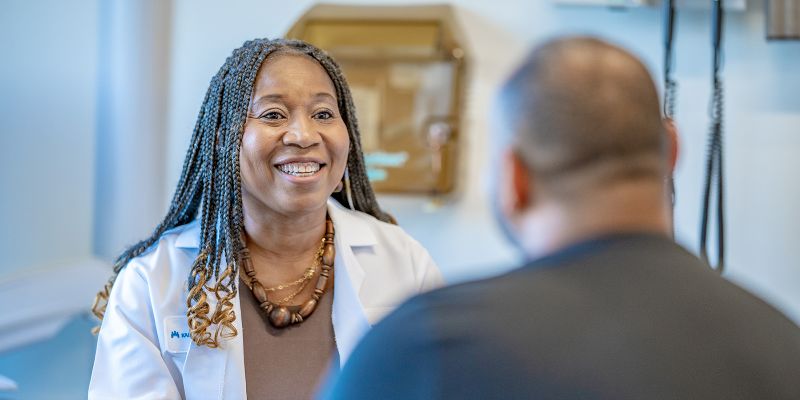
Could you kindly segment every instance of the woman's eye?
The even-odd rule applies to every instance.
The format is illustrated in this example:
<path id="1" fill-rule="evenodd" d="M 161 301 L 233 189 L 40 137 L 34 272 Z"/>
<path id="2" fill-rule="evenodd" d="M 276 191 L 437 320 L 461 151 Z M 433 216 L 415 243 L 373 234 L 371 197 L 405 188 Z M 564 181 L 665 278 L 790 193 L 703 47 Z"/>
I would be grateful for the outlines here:
<path id="1" fill-rule="evenodd" d="M 330 119 L 334 117 L 333 113 L 329 111 L 321 111 L 317 113 L 314 116 L 315 119 L 326 120 Z"/>
<path id="2" fill-rule="evenodd" d="M 265 113 L 259 118 L 270 120 L 275 120 L 283 118 L 282 114 L 276 111 L 272 111 Z"/>

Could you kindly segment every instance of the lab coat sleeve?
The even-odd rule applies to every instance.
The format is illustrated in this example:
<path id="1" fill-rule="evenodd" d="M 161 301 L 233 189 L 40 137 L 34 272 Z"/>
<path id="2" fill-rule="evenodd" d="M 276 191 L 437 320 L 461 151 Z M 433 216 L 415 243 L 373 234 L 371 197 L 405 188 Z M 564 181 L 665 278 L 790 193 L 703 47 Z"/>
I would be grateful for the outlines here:
<path id="1" fill-rule="evenodd" d="M 413 239 L 411 239 L 411 249 L 414 259 L 415 268 L 419 277 L 418 280 L 420 284 L 419 293 L 426 292 L 440 287 L 444 285 L 444 282 L 440 270 L 428 252 L 420 243 Z"/>
<path id="2" fill-rule="evenodd" d="M 182 397 L 172 377 L 160 351 L 148 284 L 140 264 L 134 259 L 119 275 L 111 291 L 106 311 L 98 337 L 95 359 L 88 395 L 88 399 L 178 399 Z"/>

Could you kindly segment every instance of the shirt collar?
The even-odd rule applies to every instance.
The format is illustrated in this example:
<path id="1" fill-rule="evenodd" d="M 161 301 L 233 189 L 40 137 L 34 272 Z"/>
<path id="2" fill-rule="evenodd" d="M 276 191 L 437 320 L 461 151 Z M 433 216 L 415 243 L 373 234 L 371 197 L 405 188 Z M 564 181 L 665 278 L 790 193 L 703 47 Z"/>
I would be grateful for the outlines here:
<path id="1" fill-rule="evenodd" d="M 373 246 L 377 243 L 377 239 L 368 219 L 371 217 L 363 213 L 345 208 L 336 200 L 329 198 L 327 202 L 327 209 L 335 228 L 335 235 L 340 239 L 343 244 L 353 247 Z M 178 229 L 180 230 L 175 242 L 175 247 L 187 249 L 199 249 L 200 224 L 199 220 L 195 220 L 190 223 Z"/>

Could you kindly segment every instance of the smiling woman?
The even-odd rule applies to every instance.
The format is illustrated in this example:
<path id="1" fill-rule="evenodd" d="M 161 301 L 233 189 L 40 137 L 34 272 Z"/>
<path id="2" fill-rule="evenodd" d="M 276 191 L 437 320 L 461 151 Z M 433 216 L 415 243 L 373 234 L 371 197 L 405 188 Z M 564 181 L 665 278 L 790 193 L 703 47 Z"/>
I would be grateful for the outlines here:
<path id="1" fill-rule="evenodd" d="M 351 94 L 337 64 L 323 51 L 299 40 L 250 40 L 234 51 L 211 82 L 199 115 L 170 210 L 150 237 L 126 250 L 115 263 L 115 275 L 98 295 L 93 311 L 102 319 L 89 398 L 309 398 L 324 371 L 334 358 L 342 365 L 359 339 L 375 322 L 409 296 L 440 285 L 441 275 L 426 251 L 393 223 L 393 219 L 379 208 L 366 175 Z"/>
<path id="2" fill-rule="evenodd" d="M 253 93 L 254 100 L 248 112 L 242 141 L 241 164 L 243 190 L 242 194 L 245 205 L 263 204 L 266 208 L 260 215 L 272 213 L 287 214 L 306 213 L 315 207 L 324 214 L 325 200 L 343 179 L 350 143 L 347 127 L 338 110 L 333 83 L 322 66 L 312 58 L 302 53 L 284 50 L 267 58 L 258 73 Z"/>

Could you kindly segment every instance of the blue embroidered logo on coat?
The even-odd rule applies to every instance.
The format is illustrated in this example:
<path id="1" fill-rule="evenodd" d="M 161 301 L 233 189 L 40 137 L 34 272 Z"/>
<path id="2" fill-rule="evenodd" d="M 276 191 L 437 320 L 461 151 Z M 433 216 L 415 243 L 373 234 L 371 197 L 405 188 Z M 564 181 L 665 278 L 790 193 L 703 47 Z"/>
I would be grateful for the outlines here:
<path id="1" fill-rule="evenodd" d="M 178 331 L 173 330 L 170 335 L 170 338 L 189 338 L 190 336 L 189 332 L 183 332 L 179 333 Z"/>
<path id="2" fill-rule="evenodd" d="M 165 317 L 164 321 L 165 345 L 167 351 L 175 353 L 188 351 L 191 346 L 191 334 L 188 326 L 186 316 L 176 315 L 174 316 Z"/>

